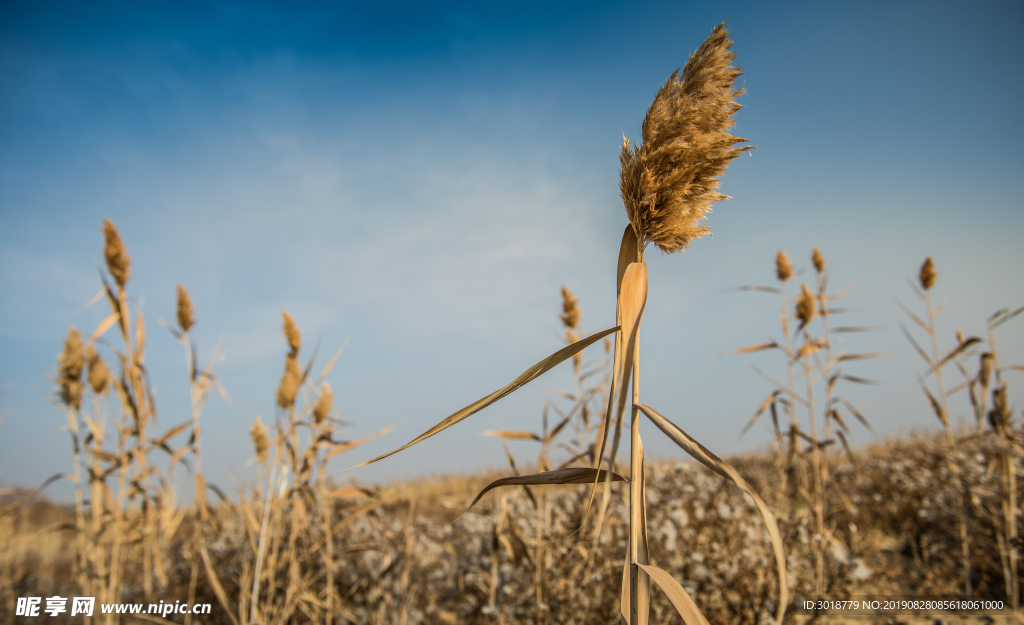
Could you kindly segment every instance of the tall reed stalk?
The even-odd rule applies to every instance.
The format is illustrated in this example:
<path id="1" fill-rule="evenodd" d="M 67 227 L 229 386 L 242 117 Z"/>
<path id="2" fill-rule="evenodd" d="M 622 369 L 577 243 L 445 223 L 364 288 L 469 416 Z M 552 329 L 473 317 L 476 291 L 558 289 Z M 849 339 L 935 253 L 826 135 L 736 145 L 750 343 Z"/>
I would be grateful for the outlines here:
<path id="1" fill-rule="evenodd" d="M 654 99 L 642 126 L 643 143 L 631 148 L 624 136 L 620 157 L 620 187 L 629 222 L 622 238 L 617 271 L 617 326 L 578 341 L 534 365 L 508 385 L 459 410 L 402 447 L 357 466 L 365 466 L 388 457 L 445 430 L 514 391 L 611 333 L 616 331 L 615 374 L 608 408 L 594 468 L 566 468 L 501 479 L 486 487 L 474 501 L 496 486 L 589 483 L 593 486 L 591 502 L 602 479 L 624 480 L 619 476 L 600 469 L 611 424 L 613 400 L 617 389 L 615 428 L 618 433 L 627 399 L 631 406 L 630 441 L 631 450 L 629 546 L 624 563 L 621 613 L 630 625 L 646 625 L 649 615 L 649 583 L 654 580 L 688 624 L 707 622 L 690 596 L 669 574 L 649 563 L 646 523 L 643 450 L 639 422 L 642 413 L 688 453 L 748 493 L 759 509 L 775 550 L 780 593 L 775 622 L 781 624 L 789 600 L 783 547 L 774 514 L 736 471 L 655 410 L 639 402 L 639 327 L 647 296 L 647 267 L 643 260 L 644 248 L 652 242 L 665 253 L 681 251 L 711 230 L 700 223 L 715 201 L 728 197 L 718 193 L 719 179 L 732 159 L 751 148 L 735 146 L 745 141 L 728 133 L 739 106 L 734 99 L 743 92 L 733 86 L 741 72 L 732 65 L 731 39 L 722 23 L 690 58 L 682 71 L 673 73 Z"/>
<path id="2" fill-rule="evenodd" d="M 957 345 L 947 353 L 940 352 L 935 319 L 945 305 L 933 306 L 931 298 L 931 289 L 935 284 L 938 276 L 932 257 L 927 257 L 920 269 L 918 277 L 919 288 L 911 282 L 910 286 L 925 306 L 924 321 L 905 306 L 900 305 L 906 315 L 928 335 L 931 349 L 929 354 L 920 346 L 906 327 L 901 324 L 901 328 L 905 336 L 928 366 L 927 376 L 934 375 L 937 392 L 934 396 L 922 378 L 919 383 L 937 417 L 943 425 L 947 450 L 947 465 L 952 478 L 952 487 L 958 524 L 964 593 L 967 598 L 973 597 L 973 586 L 971 560 L 969 511 L 962 481 L 959 454 L 959 443 L 951 422 L 943 368 L 954 361 L 956 357 L 981 340 L 977 337 L 965 338 L 961 335 L 957 337 Z"/>

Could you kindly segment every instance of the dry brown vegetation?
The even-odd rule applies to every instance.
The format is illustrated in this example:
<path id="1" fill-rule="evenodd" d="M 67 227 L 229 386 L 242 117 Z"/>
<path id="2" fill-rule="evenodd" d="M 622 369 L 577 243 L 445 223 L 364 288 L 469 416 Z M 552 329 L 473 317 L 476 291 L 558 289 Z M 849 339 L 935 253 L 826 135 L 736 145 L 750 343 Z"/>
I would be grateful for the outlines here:
<path id="1" fill-rule="evenodd" d="M 628 218 L 616 267 L 616 327 L 582 337 L 579 301 L 563 286 L 561 315 L 567 344 L 507 385 L 452 414 L 408 443 L 365 464 L 381 461 L 466 419 L 567 360 L 572 362 L 574 386 L 545 402 L 538 431 L 486 431 L 504 441 L 510 472 L 372 487 L 338 483 L 327 472 L 328 461 L 387 431 L 356 441 L 342 440 L 328 377 L 341 351 L 318 370 L 315 356 L 305 357 L 299 323 L 283 312 L 283 372 L 274 397 L 273 421 L 256 418 L 249 431 L 258 476 L 230 497 L 203 477 L 201 415 L 212 392 L 228 396 L 217 380 L 217 349 L 203 369 L 191 334 L 196 309 L 186 289 L 177 285 L 176 327 L 161 321 L 183 345 L 192 412 L 187 420 L 162 430 L 145 361 L 146 315 L 129 295 L 131 258 L 113 223 L 104 222 L 106 270 L 102 287 L 112 313 L 87 337 L 70 328 L 54 375 L 55 401 L 68 416 L 74 502 L 66 507 L 39 501 L 36 492 L 7 491 L 0 502 L 0 590 L 7 614 L 22 596 L 95 596 L 98 602 L 152 603 L 160 598 L 218 606 L 204 622 L 268 625 L 290 623 L 649 623 L 779 623 L 829 619 L 827 614 L 796 614 L 792 595 L 961 595 L 1002 600 L 1015 607 L 1019 596 L 1018 474 L 1024 457 L 1020 431 L 1014 428 L 1004 373 L 1022 367 L 1001 363 L 994 330 L 1024 309 L 993 314 L 986 338 L 958 336 L 952 348 L 942 350 L 929 294 L 939 276 L 931 258 L 921 269 L 917 288 L 927 313 L 905 312 L 930 339 L 930 352 L 906 335 L 928 366 L 920 384 L 944 431 L 853 450 L 847 442 L 850 422 L 870 423 L 842 394 L 843 384 L 870 383 L 844 368 L 874 355 L 842 350 L 835 336 L 867 329 L 832 324 L 842 292 L 829 292 L 826 259 L 816 247 L 810 255 L 816 281 L 789 300 L 787 283 L 801 274 L 782 250 L 774 260 L 779 287 L 749 287 L 778 295 L 782 339 L 736 351 L 775 350 L 783 355 L 786 380 L 776 382 L 753 418 L 772 415 L 773 451 L 722 460 L 639 397 L 639 335 L 648 289 L 644 249 L 652 243 L 665 252 L 682 251 L 709 231 L 700 223 L 720 195 L 718 179 L 745 141 L 729 134 L 740 93 L 728 31 L 721 24 L 657 94 L 644 120 L 641 145 L 622 147 L 620 189 Z M 698 463 L 645 463 L 639 423 L 643 415 Z M 948 401 L 959 392 L 967 395 L 978 427 L 954 432 Z M 526 466 L 509 452 L 508 439 L 535 441 L 539 455 Z M 629 462 L 618 463 L 623 428 L 629 424 Z M 179 501 L 180 486 L 187 478 L 196 493 L 190 505 Z M 944 372 L 954 367 L 964 382 L 947 389 Z M 91 622 L 131 620 L 97 613 Z M 881 614 L 877 622 L 905 622 Z"/>

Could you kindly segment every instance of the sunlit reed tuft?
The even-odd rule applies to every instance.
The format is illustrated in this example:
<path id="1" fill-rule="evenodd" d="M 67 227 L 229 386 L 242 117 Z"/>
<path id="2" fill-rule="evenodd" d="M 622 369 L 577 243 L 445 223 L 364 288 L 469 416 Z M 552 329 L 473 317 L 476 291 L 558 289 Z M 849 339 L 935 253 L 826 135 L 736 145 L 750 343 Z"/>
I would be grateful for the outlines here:
<path id="1" fill-rule="evenodd" d="M 801 292 L 797 298 L 795 306 L 795 311 L 796 317 L 800 322 L 800 329 L 803 329 L 813 318 L 815 314 L 815 297 L 812 291 L 807 287 L 806 283 L 801 283 Z"/>
<path id="2" fill-rule="evenodd" d="M 277 392 L 277 403 L 281 408 L 288 409 L 294 404 L 302 378 L 302 371 L 296 356 L 292 354 L 287 354 L 285 364 L 285 370 L 280 382 Z"/>
<path id="3" fill-rule="evenodd" d="M 177 319 L 180 327 L 183 332 L 188 332 L 194 324 L 194 312 L 191 299 L 184 287 L 179 284 L 177 287 Z"/>
<path id="4" fill-rule="evenodd" d="M 87 379 L 94 393 L 101 395 L 105 393 L 107 389 L 110 375 L 109 370 L 96 349 L 92 344 L 86 348 L 85 357 L 87 364 Z"/>
<path id="5" fill-rule="evenodd" d="M 283 324 L 283 331 L 287 340 L 293 356 L 297 355 L 301 347 L 301 334 L 294 322 L 287 312 L 283 311 L 282 313 L 284 321 Z"/>
<path id="6" fill-rule="evenodd" d="M 257 462 L 264 463 L 269 459 L 268 452 L 270 445 L 266 427 L 262 423 L 260 417 L 257 416 L 253 424 L 250 429 L 250 438 L 253 444 Z"/>
<path id="7" fill-rule="evenodd" d="M 816 270 L 819 274 L 824 272 L 826 264 L 825 259 L 823 255 L 819 249 L 816 246 L 812 248 L 812 262 Z"/>
<path id="8" fill-rule="evenodd" d="M 775 259 L 776 267 L 776 275 L 778 279 L 783 282 L 789 280 L 792 275 L 793 267 L 788 255 L 784 251 L 780 249 L 777 254 Z"/>
<path id="9" fill-rule="evenodd" d="M 130 270 L 131 260 L 122 241 L 117 229 L 110 220 L 105 219 L 103 229 L 105 239 L 104 254 L 108 270 L 119 286 L 123 288 L 130 278 Z"/>
<path id="10" fill-rule="evenodd" d="M 709 233 L 711 229 L 700 224 L 714 202 L 729 197 L 717 192 L 721 176 L 732 159 L 751 148 L 734 146 L 745 141 L 726 132 L 734 126 L 733 116 L 742 107 L 734 101 L 744 90 L 734 88 L 735 81 L 743 73 L 731 64 L 736 56 L 731 50 L 732 42 L 723 23 L 719 25 L 687 62 L 681 73 L 677 70 L 660 89 L 649 109 L 642 125 L 642 144 L 632 146 L 624 136 L 620 156 L 620 188 L 627 215 L 643 247 L 652 242 L 665 253 L 682 251 L 694 241 Z"/>
<path id="11" fill-rule="evenodd" d="M 83 347 L 80 334 L 75 328 L 71 327 L 65 340 L 63 352 L 58 355 L 58 381 L 60 399 L 68 407 L 76 410 L 80 407 L 83 391 L 83 386 L 81 380 L 84 364 Z"/>
<path id="12" fill-rule="evenodd" d="M 321 393 L 314 405 L 313 413 L 316 424 L 320 424 L 329 416 L 333 406 L 333 393 L 329 384 L 325 382 L 321 388 Z"/>

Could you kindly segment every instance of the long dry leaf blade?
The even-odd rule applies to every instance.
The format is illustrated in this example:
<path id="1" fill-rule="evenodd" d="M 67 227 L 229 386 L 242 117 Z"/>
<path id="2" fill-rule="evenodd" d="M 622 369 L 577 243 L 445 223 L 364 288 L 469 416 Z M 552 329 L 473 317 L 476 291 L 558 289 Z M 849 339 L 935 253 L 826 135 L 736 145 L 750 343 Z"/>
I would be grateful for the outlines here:
<path id="1" fill-rule="evenodd" d="M 595 478 L 599 480 L 606 478 L 608 473 L 604 470 L 597 470 L 587 467 L 574 467 L 554 470 L 536 474 L 506 477 L 496 480 L 481 490 L 466 510 L 470 509 L 488 492 L 496 487 L 521 485 L 525 486 L 544 485 L 588 484 L 593 482 Z M 626 478 L 611 472 L 611 480 L 625 482 Z"/>
<path id="2" fill-rule="evenodd" d="M 937 363 L 936 369 L 940 368 L 952 359 L 972 345 L 981 342 L 981 339 L 977 337 L 970 337 L 962 342 L 957 347 L 952 350 Z"/>
<path id="3" fill-rule="evenodd" d="M 391 425 L 363 438 L 350 442 L 341 444 L 325 454 L 323 460 L 325 461 L 330 458 L 350 450 L 383 435 L 387 434 L 396 427 Z"/>
<path id="4" fill-rule="evenodd" d="M 488 430 L 477 436 L 482 437 L 496 437 L 508 440 L 531 440 L 540 442 L 542 440 L 540 436 L 532 432 L 526 431 L 502 430 Z"/>
<path id="5" fill-rule="evenodd" d="M 1012 312 L 1007 314 L 990 325 L 994 329 L 1018 315 L 1024 312 L 1024 307 L 1021 307 Z"/>
<path id="6" fill-rule="evenodd" d="M 905 306 L 901 302 L 897 301 L 898 306 L 902 309 L 904 313 L 908 315 L 913 321 L 927 333 L 930 335 L 932 334 L 932 329 L 923 321 L 916 315 Z"/>
<path id="7" fill-rule="evenodd" d="M 89 344 L 93 343 L 104 334 L 115 323 L 119 320 L 119 316 L 117 313 L 113 313 L 105 318 L 97 327 L 87 341 Z"/>
<path id="8" fill-rule="evenodd" d="M 239 622 L 233 613 L 226 593 L 211 563 L 205 544 L 201 540 L 199 546 L 201 556 L 206 570 L 207 576 L 217 598 L 228 615 L 234 625 L 239 625 Z"/>
<path id="9" fill-rule="evenodd" d="M 607 330 L 597 333 L 564 348 L 529 368 L 512 382 L 501 389 L 467 406 L 446 418 L 430 429 L 405 445 L 399 448 L 353 467 L 352 469 L 372 464 L 406 449 L 452 426 L 504 397 L 533 380 L 607 335 L 617 331 L 620 327 L 616 326 Z"/>
<path id="10" fill-rule="evenodd" d="M 789 595 L 784 547 L 775 516 L 753 488 L 727 463 L 705 448 L 675 424 L 653 409 L 645 405 L 637 405 L 638 409 L 646 415 L 653 423 L 686 452 L 713 471 L 730 480 L 753 499 L 761 515 L 769 535 L 776 558 L 780 597 L 776 621 L 777 625 L 781 625 L 787 607 Z"/>
<path id="11" fill-rule="evenodd" d="M 640 564 L 640 568 L 646 572 L 658 585 L 668 597 L 686 625 L 710 625 L 686 590 L 668 573 L 658 567 Z"/>
<path id="12" fill-rule="evenodd" d="M 747 432 L 756 422 L 758 419 L 771 404 L 775 401 L 779 394 L 779 391 L 774 391 L 767 396 L 746 426 L 742 429 L 741 436 Z"/>
<path id="13" fill-rule="evenodd" d="M 758 344 L 734 350 L 727 352 L 727 355 L 736 355 L 750 353 L 770 349 L 779 348 L 779 345 L 774 342 Z"/>

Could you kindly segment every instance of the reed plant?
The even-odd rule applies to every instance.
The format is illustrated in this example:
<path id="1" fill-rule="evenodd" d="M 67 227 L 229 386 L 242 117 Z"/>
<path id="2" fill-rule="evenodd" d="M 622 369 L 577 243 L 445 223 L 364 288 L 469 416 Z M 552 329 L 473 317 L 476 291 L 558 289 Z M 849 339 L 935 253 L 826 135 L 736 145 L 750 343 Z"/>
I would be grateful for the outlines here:
<path id="1" fill-rule="evenodd" d="M 840 383 L 871 384 L 876 382 L 846 372 L 845 368 L 850 362 L 881 356 L 876 353 L 851 353 L 841 348 L 838 335 L 873 330 L 863 326 L 831 326 L 830 318 L 847 310 L 837 305 L 849 289 L 849 285 L 834 293 L 828 291 L 828 268 L 822 251 L 814 246 L 810 258 L 816 280 L 814 290 L 801 281 L 799 294 L 791 301 L 787 296 L 786 283 L 804 271 L 796 271 L 784 249 L 775 256 L 775 274 L 780 286 L 746 286 L 739 289 L 777 294 L 780 298 L 779 317 L 782 341 L 770 336 L 769 341 L 734 350 L 731 354 L 745 354 L 769 350 L 780 352 L 785 358 L 786 384 L 755 368 L 774 388 L 764 399 L 742 432 L 747 431 L 766 413 L 771 415 L 780 491 L 786 492 L 791 507 L 811 511 L 814 531 L 814 563 L 813 592 L 817 595 L 836 592 L 833 581 L 843 577 L 826 561 L 833 548 L 848 554 L 852 536 L 847 537 L 847 545 L 837 533 L 831 508 L 839 501 L 846 506 L 849 499 L 833 479 L 830 449 L 840 443 L 851 462 L 856 463 L 848 438 L 850 431 L 848 423 L 856 418 L 869 432 L 873 430 L 859 408 L 838 392 Z M 779 413 L 789 416 L 788 428 L 780 424 Z M 801 381 L 805 387 L 802 392 L 796 389 Z"/>
<path id="2" fill-rule="evenodd" d="M 971 516 L 969 507 L 970 497 L 961 478 L 960 444 L 953 427 L 949 409 L 949 398 L 953 391 L 947 391 L 944 373 L 945 367 L 954 365 L 956 358 L 981 341 L 978 337 L 965 337 L 958 331 L 956 335 L 956 345 L 947 351 L 940 351 L 936 320 L 946 303 L 936 306 L 932 304 L 931 291 L 939 277 L 932 257 L 927 257 L 919 269 L 917 286 L 910 280 L 909 285 L 924 307 L 923 319 L 900 302 L 901 309 L 927 336 L 930 350 L 924 349 L 905 325 L 901 324 L 901 331 L 928 367 L 924 377 L 919 376 L 918 382 L 934 413 L 942 425 L 945 435 L 948 469 L 951 475 L 950 487 L 953 493 L 958 526 L 964 596 L 973 597 L 973 587 L 971 556 Z M 935 392 L 930 389 L 925 378 L 934 378 Z"/>
<path id="3" fill-rule="evenodd" d="M 624 136 L 620 156 L 620 188 L 629 221 L 621 240 L 616 284 L 617 296 L 616 326 L 579 340 L 536 364 L 506 386 L 456 412 L 405 445 L 357 466 L 375 463 L 443 431 L 506 396 L 606 336 L 615 333 L 614 370 L 599 448 L 593 467 L 567 467 L 525 476 L 511 476 L 490 485 L 485 491 L 499 485 L 535 485 L 591 483 L 595 490 L 601 480 L 623 480 L 609 469 L 602 471 L 608 434 L 615 422 L 615 440 L 621 430 L 627 398 L 631 406 L 629 544 L 623 567 L 621 614 L 629 625 L 647 624 L 649 616 L 649 587 L 652 579 L 667 595 L 684 621 L 689 624 L 707 622 L 692 598 L 670 574 L 650 563 L 647 534 L 643 444 L 640 435 L 640 414 L 645 415 L 676 444 L 713 471 L 733 482 L 753 498 L 762 516 L 776 554 L 779 595 L 775 621 L 781 624 L 789 600 L 782 540 L 773 512 L 735 470 L 658 412 L 639 402 L 639 327 L 647 296 L 647 267 L 643 260 L 644 249 L 652 243 L 665 253 L 682 251 L 711 230 L 701 224 L 714 202 L 728 197 L 718 192 L 721 176 L 732 159 L 751 148 L 737 146 L 746 140 L 730 135 L 734 115 L 740 106 L 735 100 L 743 91 L 733 86 L 741 72 L 731 64 L 735 58 L 725 25 L 721 23 L 689 59 L 681 72 L 675 72 L 657 93 L 642 125 L 642 144 L 631 146 Z"/>

